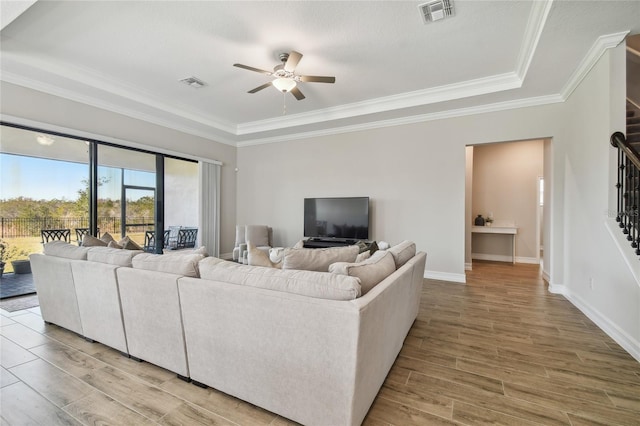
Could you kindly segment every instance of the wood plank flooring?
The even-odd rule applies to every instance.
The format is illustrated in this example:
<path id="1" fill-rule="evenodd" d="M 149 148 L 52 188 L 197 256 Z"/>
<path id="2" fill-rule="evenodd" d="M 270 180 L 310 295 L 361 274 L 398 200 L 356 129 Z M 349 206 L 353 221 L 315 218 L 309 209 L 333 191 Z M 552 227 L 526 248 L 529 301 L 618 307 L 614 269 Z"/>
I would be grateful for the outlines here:
<path id="1" fill-rule="evenodd" d="M 425 279 L 420 312 L 391 371 L 364 421 L 364 425 L 574 425 L 640 425 L 640 364 L 561 296 L 549 294 L 536 265 L 475 261 L 464 285 Z M 175 425 L 288 425 L 291 421 L 213 389 L 203 389 L 180 380 L 172 373 L 147 363 L 138 363 L 99 343 L 90 343 L 71 332 L 43 322 L 38 307 L 11 313 L 0 310 L 1 328 L 1 374 L 0 405 L 2 425 L 96 425 L 135 425 L 152 424 Z"/>

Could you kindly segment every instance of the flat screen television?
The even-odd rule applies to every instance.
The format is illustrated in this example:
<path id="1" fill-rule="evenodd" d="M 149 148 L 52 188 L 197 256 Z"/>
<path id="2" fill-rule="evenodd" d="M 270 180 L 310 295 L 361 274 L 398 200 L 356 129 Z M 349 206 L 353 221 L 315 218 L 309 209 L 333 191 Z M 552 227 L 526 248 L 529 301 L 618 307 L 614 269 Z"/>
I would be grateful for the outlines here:
<path id="1" fill-rule="evenodd" d="M 349 240 L 369 240 L 369 197 L 345 197 L 343 198 L 304 198 L 304 236 L 310 238 L 329 238 Z"/>

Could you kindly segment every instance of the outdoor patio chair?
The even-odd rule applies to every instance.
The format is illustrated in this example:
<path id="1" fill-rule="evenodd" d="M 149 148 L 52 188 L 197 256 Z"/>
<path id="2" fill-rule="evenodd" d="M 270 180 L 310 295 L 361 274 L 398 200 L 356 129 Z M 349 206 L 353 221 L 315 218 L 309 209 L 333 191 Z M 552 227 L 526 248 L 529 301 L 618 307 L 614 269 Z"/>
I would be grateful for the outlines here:
<path id="1" fill-rule="evenodd" d="M 195 247 L 196 242 L 197 238 L 198 228 L 183 228 L 179 230 L 177 244 L 177 249 L 187 248 L 191 248 Z"/>
<path id="2" fill-rule="evenodd" d="M 70 229 L 42 229 L 41 232 L 42 244 L 52 241 L 58 240 L 63 241 L 70 243 L 70 239 L 71 231 Z"/>
<path id="3" fill-rule="evenodd" d="M 166 237 L 164 242 L 165 248 L 173 250 L 178 248 L 178 239 L 180 231 L 183 228 L 180 226 L 169 226 L 168 235 L 167 237 L 165 232 Z"/>

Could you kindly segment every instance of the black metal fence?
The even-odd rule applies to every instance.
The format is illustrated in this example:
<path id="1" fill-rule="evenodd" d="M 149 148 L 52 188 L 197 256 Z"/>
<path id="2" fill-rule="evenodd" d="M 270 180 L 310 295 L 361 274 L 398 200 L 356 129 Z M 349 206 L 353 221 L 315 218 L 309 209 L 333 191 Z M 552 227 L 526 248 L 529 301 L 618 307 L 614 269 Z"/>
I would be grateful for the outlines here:
<path id="1" fill-rule="evenodd" d="M 50 217 L 36 219 L 6 218 L 2 217 L 0 220 L 0 238 L 35 237 L 40 237 L 42 229 L 71 229 L 74 236 L 76 228 L 89 228 L 89 218 L 75 217 L 68 218 Z M 100 233 L 109 232 L 109 233 L 119 235 L 121 231 L 122 220 L 118 217 L 98 217 L 98 226 Z M 153 229 L 153 218 L 145 217 L 131 217 L 127 219 L 127 223 L 136 225 L 127 225 L 127 232 L 142 232 Z"/>

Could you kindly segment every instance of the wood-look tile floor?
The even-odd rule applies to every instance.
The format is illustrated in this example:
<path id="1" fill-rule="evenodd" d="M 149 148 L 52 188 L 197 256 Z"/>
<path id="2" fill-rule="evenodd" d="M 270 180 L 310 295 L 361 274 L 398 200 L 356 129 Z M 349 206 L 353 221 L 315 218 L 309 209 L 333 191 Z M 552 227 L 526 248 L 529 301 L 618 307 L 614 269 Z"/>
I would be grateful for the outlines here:
<path id="1" fill-rule="evenodd" d="M 465 285 L 429 280 L 425 281 L 420 312 L 391 371 L 364 421 L 366 425 L 433 425 L 447 424 L 470 425 L 486 424 L 521 425 L 547 424 L 570 425 L 640 425 L 640 365 L 562 296 L 549 294 L 536 265 L 475 262 Z M 283 425 L 292 423 L 274 414 L 212 389 L 202 389 L 178 379 L 175 374 L 147 363 L 138 363 L 99 343 L 90 343 L 71 332 L 43 322 L 38 307 L 11 313 L 0 311 L 1 357 L 1 425 L 109 424 L 120 425 L 154 424 L 175 425 Z"/>

